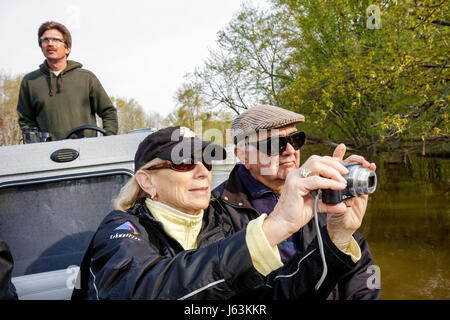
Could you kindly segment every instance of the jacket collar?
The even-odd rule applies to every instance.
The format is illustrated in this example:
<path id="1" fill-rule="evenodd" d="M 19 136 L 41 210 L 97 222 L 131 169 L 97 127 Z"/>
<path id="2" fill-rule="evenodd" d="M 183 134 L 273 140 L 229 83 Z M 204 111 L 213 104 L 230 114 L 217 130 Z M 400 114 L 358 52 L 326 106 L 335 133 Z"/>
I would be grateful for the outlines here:
<path id="1" fill-rule="evenodd" d="M 246 169 L 242 164 L 238 168 L 238 172 L 240 180 L 242 183 L 251 199 L 257 199 L 263 196 L 268 193 L 273 194 L 273 190 L 268 187 L 256 179 L 251 175 L 250 171 Z"/>
<path id="2" fill-rule="evenodd" d="M 242 164 L 237 164 L 233 169 L 230 174 L 224 190 L 221 196 L 221 199 L 233 205 L 238 206 L 243 206 L 252 208 L 252 206 L 246 192 L 246 189 L 241 180 L 239 174 L 239 167 Z"/>

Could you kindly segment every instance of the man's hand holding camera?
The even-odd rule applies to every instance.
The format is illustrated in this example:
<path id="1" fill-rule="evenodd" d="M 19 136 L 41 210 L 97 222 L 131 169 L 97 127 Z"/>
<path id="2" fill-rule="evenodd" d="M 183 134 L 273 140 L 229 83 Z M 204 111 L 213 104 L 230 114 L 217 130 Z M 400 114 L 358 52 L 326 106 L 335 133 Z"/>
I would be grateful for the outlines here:
<path id="1" fill-rule="evenodd" d="M 349 243 L 354 232 L 360 227 L 367 207 L 368 196 L 366 193 L 361 195 L 343 200 L 335 204 L 328 204 L 322 203 L 318 211 L 327 213 L 327 229 L 331 239 L 339 249 L 345 251 Z M 346 183 L 348 182 L 342 176 L 350 172 L 342 163 L 346 148 L 344 144 L 339 144 L 333 152 L 333 157 L 327 157 L 311 156 L 302 166 L 299 171 L 309 173 L 305 178 L 316 175 L 333 179 L 338 179 Z M 358 162 L 362 168 L 366 168 L 372 171 L 376 171 L 376 165 L 365 160 L 363 156 L 351 155 L 344 161 L 349 162 Z M 376 175 L 372 188 L 368 193 L 374 192 L 376 184 Z M 340 208 L 330 209 L 334 206 L 338 206 Z M 345 204 L 345 209 L 342 208 Z"/>
<path id="2" fill-rule="evenodd" d="M 368 198 L 367 193 L 359 196 L 350 198 L 343 201 L 347 207 L 345 214 L 331 214 L 327 215 L 327 229 L 331 239 L 340 249 L 344 249 L 349 242 L 354 232 L 360 227 L 367 208 Z M 364 157 L 356 155 L 352 155 L 344 161 L 351 161 L 360 163 L 362 167 L 375 171 L 376 169 L 376 165 L 365 160 Z M 342 161 L 346 151 L 346 148 L 344 144 L 340 144 L 334 151 L 333 156 L 341 161 Z"/>
<path id="3" fill-rule="evenodd" d="M 271 234 L 267 238 L 269 242 L 272 246 L 286 239 L 305 225 L 311 220 L 314 214 L 314 200 L 310 195 L 310 191 L 320 189 L 326 189 L 341 190 L 346 187 L 345 179 L 339 173 L 333 173 L 333 178 L 316 175 L 305 178 L 300 178 L 300 171 L 297 169 L 288 173 L 283 190 L 277 203 L 273 211 L 268 217 L 263 225 L 266 235 Z M 323 212 L 340 214 L 346 212 L 346 206 L 342 203 L 335 205 L 322 204 L 322 208 Z M 337 165 L 340 164 L 336 161 Z"/>

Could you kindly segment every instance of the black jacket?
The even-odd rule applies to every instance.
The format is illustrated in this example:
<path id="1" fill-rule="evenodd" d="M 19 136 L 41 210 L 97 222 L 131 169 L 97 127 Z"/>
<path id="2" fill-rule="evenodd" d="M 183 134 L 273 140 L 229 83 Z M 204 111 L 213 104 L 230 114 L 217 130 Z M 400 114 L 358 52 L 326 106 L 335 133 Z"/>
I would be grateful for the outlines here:
<path id="1" fill-rule="evenodd" d="M 142 199 L 129 212 L 113 211 L 103 221 L 94 235 L 80 267 L 81 288 L 73 291 L 72 299 L 208 299 L 216 300 L 229 299 L 277 299 L 300 298 L 325 299 L 340 277 L 353 268 L 354 264 L 349 257 L 338 250 L 324 232 L 325 242 L 325 253 L 331 269 L 318 292 L 313 288 L 320 278 L 322 262 L 317 246 L 312 245 L 304 252 L 295 256 L 286 264 L 266 277 L 262 276 L 254 267 L 245 240 L 246 229 L 236 230 L 229 222 L 233 220 L 214 198 L 209 207 L 205 210 L 202 227 L 198 237 L 198 248 L 194 250 L 184 250 L 179 243 L 166 233 L 161 223 L 154 219 Z M 122 228 L 128 220 L 136 230 Z"/>
<path id="2" fill-rule="evenodd" d="M 18 298 L 15 288 L 11 281 L 11 276 L 12 270 L 14 265 L 12 256 L 8 245 L 4 242 L 0 240 L 0 300 L 17 300 Z"/>
<path id="3" fill-rule="evenodd" d="M 369 289 L 367 284 L 369 277 L 374 274 L 367 268 L 375 263 L 374 262 L 366 239 L 357 231 L 353 236 L 360 246 L 361 252 L 361 259 L 354 266 L 354 267 L 342 276 L 330 294 L 326 299 L 335 300 L 363 299 L 367 300 L 380 298 L 381 289 Z M 230 214 L 227 216 L 233 218 L 229 223 L 233 226 L 235 230 L 240 230 L 246 227 L 249 221 L 256 218 L 260 215 L 252 206 L 247 195 L 246 189 L 240 180 L 238 172 L 238 166 L 237 164 L 230 174 L 229 179 L 214 189 L 212 194 Z M 298 242 L 301 254 L 307 252 L 310 247 L 317 244 L 317 233 L 312 219 L 308 224 L 303 227 L 298 233 Z M 318 213 L 319 224 L 323 231 L 326 230 L 326 215 Z M 328 232 L 322 232 L 322 239 L 324 234 Z M 328 270 L 332 269 L 329 266 Z"/>

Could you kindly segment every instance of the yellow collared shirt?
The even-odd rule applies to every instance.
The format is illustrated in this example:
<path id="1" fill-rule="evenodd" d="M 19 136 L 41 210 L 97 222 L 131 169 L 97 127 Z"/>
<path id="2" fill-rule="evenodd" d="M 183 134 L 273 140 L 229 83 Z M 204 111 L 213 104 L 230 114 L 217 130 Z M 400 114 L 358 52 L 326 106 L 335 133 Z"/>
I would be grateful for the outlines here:
<path id="1" fill-rule="evenodd" d="M 180 243 L 185 250 L 196 249 L 197 247 L 197 238 L 202 226 L 203 212 L 203 209 L 199 215 L 193 215 L 187 214 L 164 204 L 147 198 L 145 203 L 148 208 L 156 220 L 160 221 L 163 225 L 166 232 L 172 237 Z"/>

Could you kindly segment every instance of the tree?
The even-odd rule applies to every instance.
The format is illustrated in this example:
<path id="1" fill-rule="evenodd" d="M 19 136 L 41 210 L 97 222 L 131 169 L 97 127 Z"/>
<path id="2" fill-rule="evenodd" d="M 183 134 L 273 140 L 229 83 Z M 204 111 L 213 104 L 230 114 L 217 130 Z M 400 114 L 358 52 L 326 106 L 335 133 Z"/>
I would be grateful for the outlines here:
<path id="1" fill-rule="evenodd" d="M 200 137 L 205 140 L 213 141 L 224 146 L 229 139 L 226 135 L 231 123 L 231 117 L 230 113 L 222 111 L 214 111 L 209 102 L 202 92 L 202 89 L 199 83 L 191 82 L 186 82 L 177 90 L 175 98 L 176 104 L 176 108 L 165 120 L 165 125 L 178 126 L 184 126 L 189 128 L 195 132 Z"/>
<path id="2" fill-rule="evenodd" d="M 263 103 L 277 104 L 279 93 L 287 81 L 291 81 L 295 72 L 290 65 L 285 63 L 285 57 L 289 56 L 291 50 L 287 45 L 282 31 L 284 26 L 281 22 L 281 16 L 258 9 L 247 4 L 243 4 L 241 11 L 233 19 L 225 29 L 218 32 L 218 49 L 210 52 L 210 56 L 206 61 L 204 67 L 193 72 L 197 80 L 202 83 L 202 92 L 214 104 L 227 107 L 237 114 L 256 104 Z"/>
<path id="3" fill-rule="evenodd" d="M 331 2 L 312 0 L 305 1 L 275 1 L 288 18 L 295 17 L 295 27 L 298 31 L 290 36 L 290 45 L 296 49 L 292 58 L 299 67 L 299 72 L 295 79 L 284 91 L 284 104 L 309 116 L 312 131 L 328 136 L 348 138 L 355 147 L 362 148 L 382 142 L 421 139 L 428 137 L 448 137 L 448 120 L 447 116 L 448 96 L 448 27 L 436 22 L 448 21 L 448 1 L 354 1 L 344 0 Z M 381 28 L 368 28 L 367 20 L 372 19 L 367 10 L 371 4 L 376 4 L 381 12 Z"/>
<path id="4" fill-rule="evenodd" d="M 184 83 L 177 91 L 175 95 L 176 109 L 168 116 L 166 121 L 171 125 L 176 126 L 184 126 L 189 128 L 194 129 L 195 121 L 199 120 L 205 110 L 206 104 L 206 100 L 201 96 L 198 84 L 194 83 Z"/>
<path id="5" fill-rule="evenodd" d="M 237 113 L 259 103 L 270 103 L 305 114 L 307 121 L 304 126 L 310 135 L 328 139 L 337 139 L 357 148 L 386 148 L 391 143 L 415 143 L 426 140 L 443 139 L 448 141 L 449 57 L 448 39 L 450 22 L 448 1 L 440 0 L 370 1 L 338 0 L 334 1 L 312 0 L 272 0 L 273 6 L 269 13 L 244 5 L 241 11 L 218 36 L 218 50 L 212 51 L 203 68 L 195 71 L 195 80 L 202 83 L 202 91 L 209 100 Z"/>
<path id="6" fill-rule="evenodd" d="M 0 129 L 1 127 L 0 136 L 0 145 L 13 145 L 18 144 L 22 141 L 21 131 L 18 122 L 17 107 L 17 103 L 20 87 L 20 85 L 23 75 L 11 75 L 1 72 L 0 75 Z"/>
<path id="7" fill-rule="evenodd" d="M 162 118 L 158 113 L 154 113 L 148 114 L 144 111 L 143 107 L 135 100 L 131 98 L 110 97 L 117 110 L 119 127 L 118 134 L 123 134 L 128 132 L 132 130 L 143 128 L 158 128 L 161 126 Z"/>

